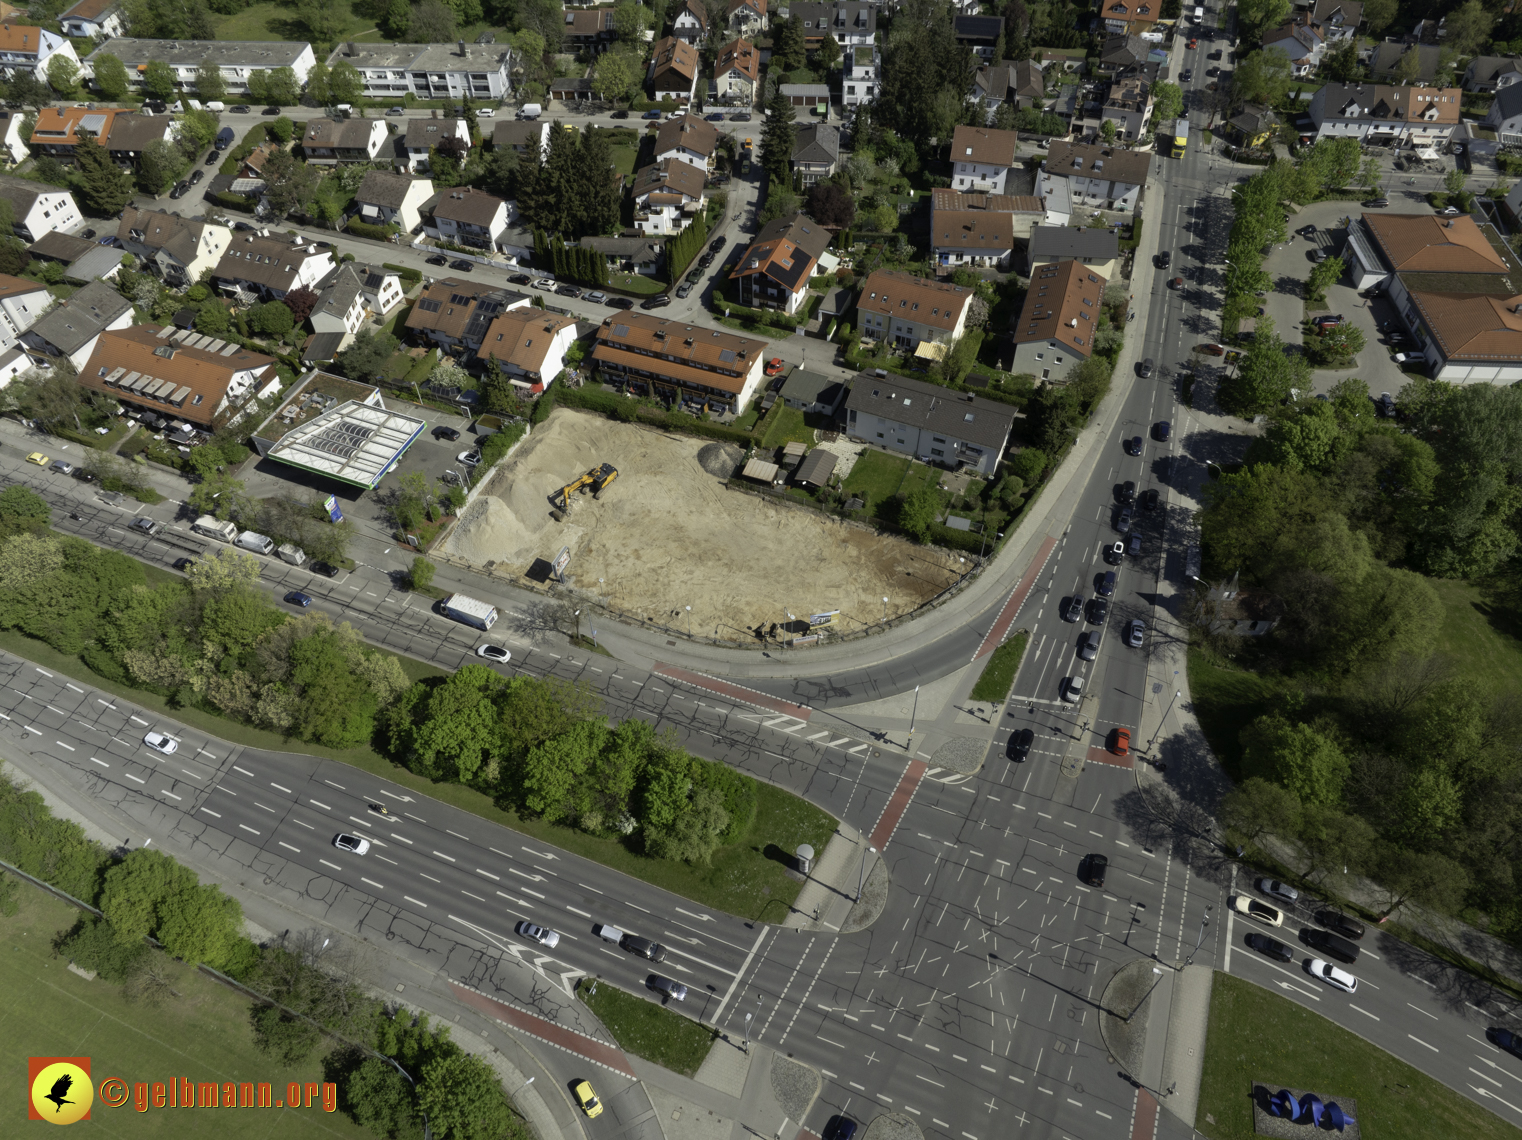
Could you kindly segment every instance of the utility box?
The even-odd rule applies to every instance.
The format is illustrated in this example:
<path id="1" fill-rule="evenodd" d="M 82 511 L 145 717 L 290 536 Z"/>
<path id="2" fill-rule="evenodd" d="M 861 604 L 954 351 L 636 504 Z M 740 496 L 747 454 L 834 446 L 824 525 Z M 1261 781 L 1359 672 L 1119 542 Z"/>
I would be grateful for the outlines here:
<path id="1" fill-rule="evenodd" d="M 798 871 L 805 875 L 810 874 L 815 855 L 814 849 L 808 844 L 802 844 L 797 847 L 795 857 Z"/>
<path id="2" fill-rule="evenodd" d="M 306 556 L 302 550 L 294 545 L 289 543 L 278 546 L 277 553 L 280 559 L 290 564 L 297 566 L 303 565 L 306 560 Z"/>

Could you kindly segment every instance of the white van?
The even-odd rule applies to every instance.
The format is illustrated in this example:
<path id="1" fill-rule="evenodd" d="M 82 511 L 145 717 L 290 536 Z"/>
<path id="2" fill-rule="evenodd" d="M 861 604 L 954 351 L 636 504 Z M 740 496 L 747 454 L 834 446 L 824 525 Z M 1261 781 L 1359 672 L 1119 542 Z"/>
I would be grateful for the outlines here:
<path id="1" fill-rule="evenodd" d="M 275 544 L 272 539 L 252 531 L 244 531 L 237 537 L 236 544 L 240 547 L 264 555 L 270 554 L 275 549 Z"/>
<path id="2" fill-rule="evenodd" d="M 204 104 L 204 109 L 211 112 L 220 113 L 225 112 L 226 108 L 225 104 L 220 101 L 210 101 Z"/>
<path id="3" fill-rule="evenodd" d="M 517 118 L 525 120 L 534 120 L 539 118 L 542 113 L 542 105 L 535 103 L 524 104 L 517 114 Z"/>

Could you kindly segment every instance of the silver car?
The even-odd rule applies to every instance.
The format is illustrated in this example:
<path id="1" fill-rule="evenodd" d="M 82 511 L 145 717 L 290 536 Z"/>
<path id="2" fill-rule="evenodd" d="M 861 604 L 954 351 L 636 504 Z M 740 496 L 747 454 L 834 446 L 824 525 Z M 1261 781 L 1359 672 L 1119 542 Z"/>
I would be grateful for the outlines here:
<path id="1" fill-rule="evenodd" d="M 687 995 L 687 987 L 681 983 L 660 975 L 651 975 L 647 982 L 647 987 L 665 996 L 674 1001 L 684 1001 Z"/>
<path id="2" fill-rule="evenodd" d="M 1132 619 L 1127 628 L 1127 642 L 1130 647 L 1139 648 L 1143 646 L 1145 633 L 1145 624 L 1139 619 Z"/>
<path id="3" fill-rule="evenodd" d="M 518 934 L 550 948 L 557 946 L 560 939 L 560 933 L 528 921 L 522 921 L 514 928 Z"/>

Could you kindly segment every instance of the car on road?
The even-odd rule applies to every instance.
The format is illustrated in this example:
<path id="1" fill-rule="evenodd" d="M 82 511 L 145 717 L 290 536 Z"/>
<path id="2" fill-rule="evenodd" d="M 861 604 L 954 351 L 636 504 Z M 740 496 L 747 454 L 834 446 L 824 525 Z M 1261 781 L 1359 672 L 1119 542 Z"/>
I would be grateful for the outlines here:
<path id="1" fill-rule="evenodd" d="M 1349 994 L 1357 993 L 1358 981 L 1354 976 L 1343 970 L 1318 958 L 1309 958 L 1306 964 L 1307 971 L 1314 977 L 1328 985 Z"/>
<path id="2" fill-rule="evenodd" d="M 484 643 L 475 650 L 477 656 L 491 660 L 505 663 L 511 660 L 511 652 L 504 647 L 493 643 Z"/>
<path id="3" fill-rule="evenodd" d="M 729 116 L 729 121 L 734 122 L 748 122 L 752 121 L 752 116 L 746 112 L 735 113 Z"/>
<path id="4" fill-rule="evenodd" d="M 532 284 L 532 279 L 528 274 L 512 274 L 508 278 L 508 283 L 523 286 L 527 286 Z"/>
<path id="5" fill-rule="evenodd" d="M 1090 661 L 1097 657 L 1102 639 L 1102 630 L 1093 630 L 1082 635 L 1078 644 L 1077 655 L 1081 660 Z"/>
<path id="6" fill-rule="evenodd" d="M 1121 509 L 1117 517 L 1116 525 L 1116 529 L 1120 534 L 1125 534 L 1130 531 L 1133 521 L 1133 512 L 1129 506 Z"/>
<path id="7" fill-rule="evenodd" d="M 1081 594 L 1075 594 L 1061 614 L 1063 621 L 1074 623 L 1079 622 L 1084 609 L 1085 597 Z"/>
<path id="8" fill-rule="evenodd" d="M 1457 216 L 1461 211 L 1456 207 L 1451 205 L 1438 212 L 1440 216 Z"/>
<path id="9" fill-rule="evenodd" d="M 1135 436 L 1126 440 L 1124 445 L 1127 454 L 1134 456 L 1140 456 L 1142 453 L 1143 441 L 1141 436 Z"/>
<path id="10" fill-rule="evenodd" d="M 1162 251 L 1157 254 L 1155 260 L 1156 267 L 1162 269 L 1168 269 L 1171 263 L 1171 251 Z"/>
<path id="11" fill-rule="evenodd" d="M 594 1091 L 592 1085 L 587 1080 L 579 1080 L 572 1086 L 572 1090 L 579 1106 L 588 1118 L 594 1118 L 602 1114 L 603 1108 Z"/>
<path id="12" fill-rule="evenodd" d="M 261 110 L 261 116 L 278 116 L 282 114 L 282 108 L 275 106 L 267 106 Z"/>
<path id="13" fill-rule="evenodd" d="M 457 271 L 469 273 L 473 271 L 475 266 L 474 262 L 461 258 L 452 260 L 449 264 L 449 267 Z"/>
<path id="14" fill-rule="evenodd" d="M 1113 571 L 1108 571 L 1098 576 L 1096 591 L 1099 596 L 1106 597 L 1113 597 L 1117 582 L 1117 573 Z"/>
<path id="15" fill-rule="evenodd" d="M 1124 559 L 1124 542 L 1118 541 L 1105 545 L 1102 553 L 1104 562 L 1113 565 L 1119 565 Z"/>
<path id="16" fill-rule="evenodd" d="M 1154 359 L 1149 357 L 1145 359 L 1137 365 L 1137 372 L 1139 377 L 1144 379 L 1149 378 L 1153 373 L 1155 366 Z"/>
<path id="17" fill-rule="evenodd" d="M 204 170 L 197 168 L 191 172 L 188 178 L 189 184 L 193 186 L 199 183 L 204 177 Z"/>
<path id="18" fill-rule="evenodd" d="M 333 844 L 336 848 L 362 855 L 368 852 L 370 845 L 370 841 L 361 837 L 350 835 L 346 833 L 339 833 L 334 839 Z"/>
<path id="19" fill-rule="evenodd" d="M 1119 493 L 1119 502 L 1126 504 L 1135 503 L 1137 491 L 1136 482 L 1128 480 L 1121 485 Z"/>
<path id="20" fill-rule="evenodd" d="M 1278 961 L 1287 963 L 1294 959 L 1294 951 L 1283 943 L 1262 933 L 1254 932 L 1248 935 L 1246 939 L 1247 944 L 1264 955 Z"/>
<path id="21" fill-rule="evenodd" d="M 1127 552 L 1130 557 L 1139 557 L 1142 552 L 1142 540 L 1140 535 L 1134 533 L 1129 536 L 1127 543 Z"/>
<path id="22" fill-rule="evenodd" d="M 1108 748 L 1113 754 L 1123 757 L 1129 755 L 1130 750 L 1131 736 L 1129 729 L 1118 727 L 1112 730 L 1108 744 Z"/>
<path id="23" fill-rule="evenodd" d="M 1028 728 L 1018 730 L 1012 733 L 1007 744 L 1007 758 L 1012 761 L 1023 761 L 1027 758 L 1034 741 L 1034 731 Z"/>
<path id="24" fill-rule="evenodd" d="M 1070 703 L 1078 703 L 1082 696 L 1084 680 L 1082 676 L 1073 676 L 1064 679 L 1061 686 L 1060 694 L 1063 701 Z"/>
<path id="25" fill-rule="evenodd" d="M 1127 644 L 1133 648 L 1139 648 L 1143 645 L 1145 633 L 1145 624 L 1139 619 L 1134 619 L 1128 624 L 1126 635 Z"/>
<path id="26" fill-rule="evenodd" d="M 694 287 L 691 283 L 685 282 L 676 289 L 676 294 L 679 299 L 685 299 L 690 295 Z"/>
<path id="27" fill-rule="evenodd" d="M 309 607 L 313 601 L 311 597 L 303 592 L 294 590 L 286 593 L 284 600 L 288 603 L 304 608 Z"/>
<path id="28" fill-rule="evenodd" d="M 1522 1057 L 1522 1036 L 1510 1030 L 1500 1027 L 1491 1027 L 1486 1030 L 1486 1036 L 1494 1044 L 1518 1057 Z"/>
<path id="29" fill-rule="evenodd" d="M 458 462 L 471 466 L 478 466 L 482 459 L 481 453 L 478 449 L 470 448 L 459 453 L 456 458 Z"/>
<path id="30" fill-rule="evenodd" d="M 183 572 L 196 564 L 196 559 L 189 557 L 182 557 L 175 560 L 172 564 L 172 568 Z"/>
<path id="31" fill-rule="evenodd" d="M 556 286 L 555 293 L 558 295 L 578 299 L 582 298 L 582 290 L 574 285 L 564 283 Z"/>
<path id="32" fill-rule="evenodd" d="M 1180 72 L 1178 78 L 1181 83 L 1188 83 L 1192 78 L 1192 69 L 1186 68 Z"/>
<path id="33" fill-rule="evenodd" d="M 26 457 L 26 461 L 41 466 L 45 466 L 49 464 L 50 458 L 45 454 L 38 452 L 32 452 Z"/>
<path id="34" fill-rule="evenodd" d="M 144 517 L 135 518 L 128 527 L 150 536 L 158 535 L 164 528 L 163 524 L 154 520 Z"/>
<path id="35" fill-rule="evenodd" d="M 208 166 L 215 165 L 221 157 L 221 153 L 215 149 L 207 154 L 204 165 Z"/>
<path id="36" fill-rule="evenodd" d="M 727 242 L 727 238 L 723 235 L 720 235 L 711 242 L 708 247 L 710 252 L 716 253 L 723 249 Z"/>
<path id="37" fill-rule="evenodd" d="M 1155 488 L 1149 488 L 1140 496 L 1140 505 L 1143 510 L 1149 511 L 1153 511 L 1158 509 L 1160 502 L 1160 492 Z"/>
<path id="38" fill-rule="evenodd" d="M 1220 68 L 1216 66 L 1211 66 L 1206 71 L 1207 78 L 1215 78 L 1219 76 L 1220 72 Z"/>
<path id="39" fill-rule="evenodd" d="M 144 738 L 144 744 L 149 747 L 159 752 L 167 755 L 175 753 L 178 747 L 178 741 L 169 735 L 156 732 L 148 732 Z"/>
<path id="40" fill-rule="evenodd" d="M 313 562 L 309 568 L 312 572 L 330 579 L 336 578 L 340 572 L 339 568 L 325 561 L 318 560 Z"/>
<path id="41" fill-rule="evenodd" d="M 661 294 L 647 299 L 639 304 L 641 308 L 648 311 L 671 305 L 671 299 L 669 295 Z"/>
<path id="42" fill-rule="evenodd" d="M 1174 277 L 1168 283 L 1168 288 L 1175 290 L 1181 290 L 1184 285 L 1184 279 L 1181 277 Z"/>
<path id="43" fill-rule="evenodd" d="M 705 269 L 712 265 L 716 255 L 712 252 L 705 252 L 698 258 L 698 265 L 700 269 Z"/>
<path id="44" fill-rule="evenodd" d="M 1313 238 L 1317 232 L 1317 227 L 1314 225 L 1307 225 L 1300 228 L 1295 231 L 1298 235 L 1305 237 L 1308 239 Z"/>
<path id="45" fill-rule="evenodd" d="M 1299 896 L 1297 890 L 1279 881 L 1262 877 L 1255 880 L 1255 888 L 1261 893 L 1282 902 L 1293 905 L 1297 902 Z"/>
<path id="46" fill-rule="evenodd" d="M 628 310 L 634 308 L 634 303 L 632 299 L 625 297 L 612 297 L 607 302 L 607 306 L 622 310 Z"/>
<path id="47" fill-rule="evenodd" d="M 649 989 L 662 994 L 674 1001 L 684 1001 L 688 991 L 686 985 L 657 974 L 649 977 L 646 984 Z"/>
<path id="48" fill-rule="evenodd" d="M 436 255 L 426 259 L 426 264 L 438 266 L 447 266 L 449 259 L 442 255 Z"/>
<path id="49" fill-rule="evenodd" d="M 645 120 L 658 120 L 662 118 L 662 112 L 657 109 L 652 109 L 642 114 L 641 118 Z"/>
<path id="50" fill-rule="evenodd" d="M 176 200 L 182 197 L 190 188 L 189 183 L 184 181 L 179 181 L 170 192 L 169 196 L 172 200 Z"/>
<path id="51" fill-rule="evenodd" d="M 1088 605 L 1088 620 L 1091 624 L 1103 625 L 1107 616 L 1109 603 L 1104 598 L 1093 598 Z"/>
<path id="52" fill-rule="evenodd" d="M 694 267 L 686 276 L 685 281 L 695 284 L 702 279 L 702 267 Z"/>
<path id="53" fill-rule="evenodd" d="M 606 294 L 599 291 L 590 291 L 585 294 L 583 299 L 590 303 L 597 304 L 606 304 L 608 298 Z"/>
<path id="54" fill-rule="evenodd" d="M 1190 39 L 1187 43 L 1187 50 L 1195 50 L 1198 46 L 1198 39 Z"/>
<path id="55" fill-rule="evenodd" d="M 76 469 L 73 464 L 61 459 L 53 462 L 50 466 L 50 470 L 65 475 L 71 475 Z"/>
<path id="56" fill-rule="evenodd" d="M 386 111 L 386 116 L 400 116 L 405 115 L 405 107 L 401 106 L 393 106 Z"/>
<path id="57" fill-rule="evenodd" d="M 1386 208 L 1390 205 L 1387 198 L 1377 198 L 1364 201 L 1360 204 L 1364 208 L 1373 209 Z"/>
<path id="58" fill-rule="evenodd" d="M 526 920 L 518 923 L 514 928 L 517 934 L 553 949 L 561 939 L 559 933 Z"/>
<path id="59" fill-rule="evenodd" d="M 246 114 L 251 113 L 251 106 L 239 104 L 231 107 L 229 112 L 237 114 Z"/>
<path id="60" fill-rule="evenodd" d="M 1424 354 L 1417 352 L 1404 351 L 1395 354 L 1392 358 L 1397 365 L 1403 365 L 1421 362 L 1425 360 Z"/>
<path id="61" fill-rule="evenodd" d="M 435 428 L 432 433 L 435 439 L 453 442 L 458 440 L 461 434 L 459 430 L 451 427 L 441 425 Z"/>
<path id="62" fill-rule="evenodd" d="M 623 120 L 629 118 L 629 112 L 625 108 L 613 111 L 610 118 Z"/>
<path id="63" fill-rule="evenodd" d="M 619 941 L 620 948 L 654 962 L 664 962 L 667 953 L 664 947 L 652 940 L 644 937 L 631 934 L 624 934 Z"/>
<path id="64" fill-rule="evenodd" d="M 1284 917 L 1282 911 L 1245 894 L 1239 894 L 1233 897 L 1231 905 L 1234 911 L 1247 917 L 1252 918 L 1276 928 L 1282 926 Z"/>
<path id="65" fill-rule="evenodd" d="M 705 121 L 712 122 L 720 122 L 724 121 L 724 114 L 721 112 L 715 112 L 704 116 Z"/>
<path id="66" fill-rule="evenodd" d="M 1153 432 L 1155 439 L 1161 442 L 1166 442 L 1169 438 L 1171 430 L 1171 425 L 1169 421 L 1159 421 L 1154 426 Z"/>
<path id="67" fill-rule="evenodd" d="M 858 1128 L 856 1121 L 844 1116 L 836 1116 L 830 1121 L 825 1134 L 826 1140 L 853 1140 Z"/>
<path id="68" fill-rule="evenodd" d="M 1081 879 L 1091 886 L 1098 888 L 1104 888 L 1108 863 L 1108 857 L 1098 853 L 1085 856 L 1080 872 Z"/>

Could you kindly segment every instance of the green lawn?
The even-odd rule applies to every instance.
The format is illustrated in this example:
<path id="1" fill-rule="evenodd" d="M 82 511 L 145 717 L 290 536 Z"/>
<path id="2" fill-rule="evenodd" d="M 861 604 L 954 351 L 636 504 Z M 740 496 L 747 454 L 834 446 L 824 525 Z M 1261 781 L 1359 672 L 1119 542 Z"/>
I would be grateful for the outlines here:
<path id="1" fill-rule="evenodd" d="M 227 41 L 258 41 L 283 40 L 300 42 L 311 38 L 305 26 L 296 18 L 293 6 L 275 3 L 256 3 L 231 16 L 214 16 L 217 40 Z M 360 39 L 381 39 L 378 33 L 373 37 L 360 35 L 375 28 L 375 19 L 356 15 L 345 0 L 334 0 L 329 6 L 344 19 L 338 29 L 337 40 Z"/>
<path id="2" fill-rule="evenodd" d="M 1007 640 L 994 651 L 970 694 L 971 700 L 1001 702 L 1007 699 L 1028 641 L 1029 633 L 1020 633 Z"/>
<path id="3" fill-rule="evenodd" d="M 630 294 L 653 296 L 667 291 L 666 283 L 656 278 L 639 274 L 609 271 L 608 287 Z"/>
<path id="4" fill-rule="evenodd" d="M 694 1075 L 708 1054 L 717 1031 L 659 1004 L 657 998 L 633 995 L 603 980 L 582 978 L 577 984 L 577 995 L 605 1025 L 622 1049 L 687 1077 Z"/>
<path id="5" fill-rule="evenodd" d="M 1438 639 L 1438 651 L 1448 656 L 1457 673 L 1487 685 L 1498 684 L 1513 689 L 1522 689 L 1522 630 L 1515 627 L 1516 616 L 1507 608 L 1498 605 L 1482 589 L 1464 581 L 1427 579 L 1445 604 L 1446 618 Z"/>
<path id="6" fill-rule="evenodd" d="M 1273 681 L 1253 673 L 1216 665 L 1202 651 L 1191 649 L 1188 656 L 1189 683 L 1195 714 L 1210 745 L 1228 773 L 1234 777 L 1239 772 L 1242 753 L 1239 734 L 1253 720 L 1272 711 L 1279 686 Z"/>
<path id="7" fill-rule="evenodd" d="M 806 425 L 804 413 L 799 409 L 783 406 L 772 420 L 762 444 L 763 449 L 775 449 L 789 442 L 800 442 L 810 447 L 815 444 L 815 431 Z"/>
<path id="8" fill-rule="evenodd" d="M 844 483 L 844 490 L 863 499 L 868 513 L 872 513 L 879 504 L 895 495 L 903 482 L 910 463 L 909 458 L 869 449 L 856 462 Z"/>
<path id="9" fill-rule="evenodd" d="M 632 176 L 635 171 L 635 165 L 639 149 L 637 145 L 629 146 L 611 146 L 610 151 L 613 164 L 616 170 L 627 176 Z"/>
<path id="10" fill-rule="evenodd" d="M 1274 1086 L 1316 1091 L 1325 1100 L 1348 1098 L 1357 1101 L 1357 1115 L 1363 1136 L 1423 1140 L 1514 1138 L 1522 1134 L 1493 1113 L 1325 1017 L 1247 981 L 1216 972 L 1214 980 L 1196 1129 L 1211 1140 L 1250 1140 L 1255 1134 L 1250 1096 L 1252 1080 L 1273 1082 Z"/>
<path id="11" fill-rule="evenodd" d="M 221 1140 L 370 1140 L 373 1134 L 355 1125 L 345 1114 L 320 1109 L 160 1110 L 137 1111 L 131 1101 L 119 1108 L 106 1107 L 97 1094 L 103 1081 L 114 1076 L 126 1082 L 165 1082 L 181 1076 L 199 1082 L 269 1082 L 275 1099 L 284 1100 L 287 1082 L 322 1082 L 321 1056 L 286 1070 L 255 1051 L 249 1021 L 250 999 L 160 954 L 175 994 L 159 1004 L 127 1001 L 119 984 L 82 978 L 66 970 L 67 962 L 51 956 L 51 940 L 74 923 L 79 912 L 26 885 L 20 891 L 21 911 L 13 918 L 0 918 L 0 934 L 6 946 L 7 969 L 0 973 L 0 1020 L 11 1043 L 12 1059 L 0 1073 L 0 1093 L 13 1107 L 23 1105 L 26 1095 L 26 1056 L 88 1056 L 97 1093 L 89 1127 L 121 1140 L 192 1140 L 214 1134 Z M 13 1122 L 26 1119 L 22 1109 L 15 1107 L 7 1114 Z"/>

